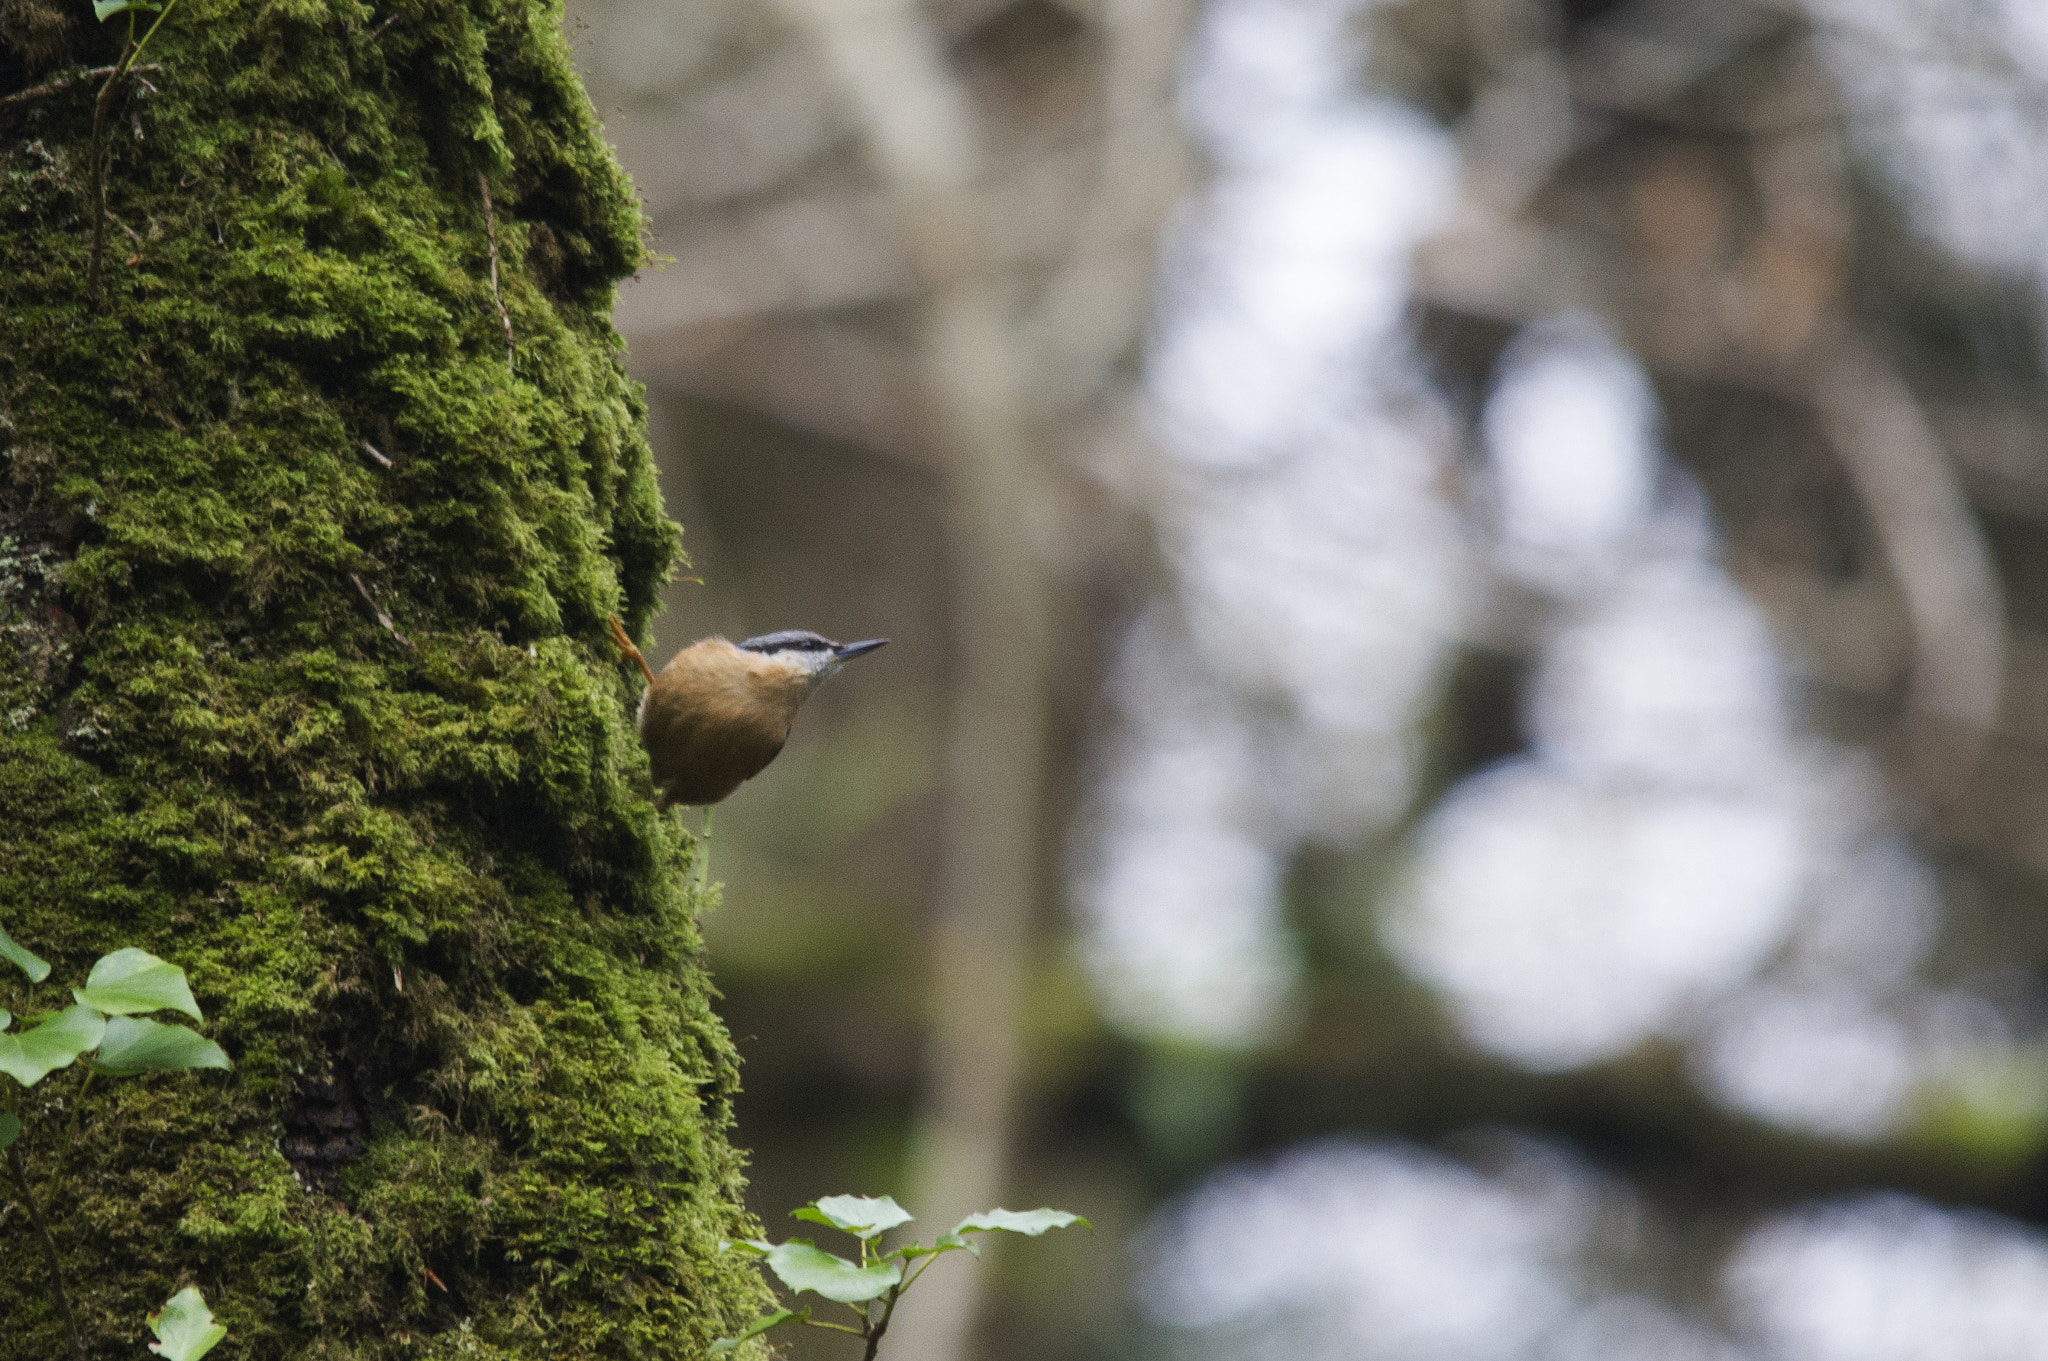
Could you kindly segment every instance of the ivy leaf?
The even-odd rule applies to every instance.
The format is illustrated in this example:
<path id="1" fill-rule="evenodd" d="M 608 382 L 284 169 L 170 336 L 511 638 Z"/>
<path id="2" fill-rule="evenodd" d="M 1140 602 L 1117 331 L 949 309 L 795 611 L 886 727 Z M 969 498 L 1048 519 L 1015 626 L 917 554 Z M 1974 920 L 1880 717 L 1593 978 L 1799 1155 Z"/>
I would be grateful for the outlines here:
<path id="1" fill-rule="evenodd" d="M 150 1345 L 150 1350 L 169 1361 L 198 1361 L 227 1335 L 227 1328 L 215 1322 L 197 1288 L 187 1287 L 171 1298 L 160 1313 L 149 1315 L 146 1321 L 159 1340 Z"/>
<path id="2" fill-rule="evenodd" d="M 839 1303 L 855 1304 L 876 1298 L 901 1281 L 902 1264 L 891 1262 L 863 1267 L 817 1248 L 805 1240 L 792 1240 L 774 1248 L 767 1256 L 768 1267 L 793 1291 L 811 1290 Z"/>
<path id="3" fill-rule="evenodd" d="M 0 929 L 0 956 L 16 965 L 27 975 L 32 983 L 40 983 L 48 976 L 51 966 L 31 952 L 14 942 L 7 934 L 4 929 Z"/>
<path id="4" fill-rule="evenodd" d="M 1004 1231 L 1036 1237 L 1050 1229 L 1078 1224 L 1092 1231 L 1092 1225 L 1084 1218 L 1067 1212 L 1045 1208 L 1024 1212 L 1014 1212 L 999 1208 L 969 1216 L 952 1231 L 957 1235 L 971 1232 Z"/>
<path id="5" fill-rule="evenodd" d="M 162 5 L 144 0 L 93 0 L 96 19 L 102 22 L 116 14 L 130 10 L 157 11 Z"/>
<path id="6" fill-rule="evenodd" d="M 4 1008 L 0 1008 L 0 1031 L 4 1031 L 11 1025 L 12 1017 Z"/>
<path id="7" fill-rule="evenodd" d="M 825 1197 L 792 1213 L 792 1217 L 837 1228 L 866 1241 L 889 1229 L 912 1221 L 914 1217 L 888 1196 L 876 1198 L 848 1195 Z"/>
<path id="8" fill-rule="evenodd" d="M 205 1019 L 190 991 L 183 970 L 140 949 L 131 947 L 106 955 L 94 964 L 84 989 L 74 991 L 75 1000 L 111 1015 L 126 1015 L 168 1009 L 178 1010 L 197 1022 Z"/>
<path id="9" fill-rule="evenodd" d="M 110 1076 L 129 1076 L 150 1072 L 163 1072 L 205 1068 L 230 1069 L 232 1064 L 218 1045 L 185 1026 L 161 1024 L 147 1019 L 118 1016 L 106 1022 L 104 1038 L 92 1068 Z"/>
<path id="10" fill-rule="evenodd" d="M 765 1240 L 721 1240 L 718 1250 L 721 1254 L 729 1250 L 735 1250 L 757 1258 L 766 1256 L 772 1251 L 775 1245 Z"/>
<path id="11" fill-rule="evenodd" d="M 32 1086 L 51 1071 L 68 1066 L 80 1054 L 100 1044 L 107 1022 L 100 1012 L 88 1006 L 73 1006 L 29 1030 L 16 1035 L 0 1034 L 0 1070 L 24 1086 Z"/>
<path id="12" fill-rule="evenodd" d="M 21 1125 L 18 1117 L 10 1113 L 0 1113 L 0 1152 L 3 1152 L 15 1142 L 21 1131 Z"/>
<path id="13" fill-rule="evenodd" d="M 719 1339 L 711 1344 L 706 1356 L 713 1358 L 724 1356 L 736 1349 L 740 1344 L 773 1328 L 792 1321 L 800 1322 L 808 1318 L 810 1311 L 807 1306 L 801 1310 L 793 1311 L 786 1309 L 755 1319 L 740 1334 Z"/>

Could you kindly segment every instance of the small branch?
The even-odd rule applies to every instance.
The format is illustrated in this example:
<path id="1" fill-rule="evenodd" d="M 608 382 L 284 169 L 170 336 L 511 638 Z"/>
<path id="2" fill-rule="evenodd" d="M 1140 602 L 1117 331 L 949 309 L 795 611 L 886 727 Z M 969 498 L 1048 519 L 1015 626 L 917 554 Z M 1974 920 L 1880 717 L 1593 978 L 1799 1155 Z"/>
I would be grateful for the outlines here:
<path id="1" fill-rule="evenodd" d="M 38 85 L 0 98 L 0 108 L 23 104 L 58 93 L 84 81 L 110 75 L 117 69 L 114 65 L 84 69 L 72 75 L 57 77 Z M 130 74 L 161 71 L 161 65 L 152 64 L 130 67 Z M 145 81 L 141 83 L 153 93 L 157 92 L 155 87 Z"/>
<path id="2" fill-rule="evenodd" d="M 397 20 L 401 16 L 394 12 L 373 29 L 366 39 L 366 45 L 374 45 Z"/>
<path id="3" fill-rule="evenodd" d="M 348 577 L 360 595 L 370 608 L 379 624 L 400 644 L 409 650 L 415 649 L 411 640 L 398 630 L 389 614 L 381 607 L 370 590 L 357 574 L 351 572 Z"/>
<path id="4" fill-rule="evenodd" d="M 515 355 L 514 329 L 500 291 L 499 270 L 499 249 L 488 177 L 480 172 L 478 176 L 482 199 L 489 250 L 490 278 L 493 297 L 503 325 L 507 347 L 508 369 L 513 366 Z"/>
<path id="5" fill-rule="evenodd" d="M 867 1344 L 863 1361 L 874 1361 L 881 1340 L 888 1328 L 898 1301 L 909 1284 L 905 1282 L 892 1287 L 886 1299 L 883 1311 L 879 1320 L 875 1321 L 867 1335 Z M 933 1260 L 937 1260 L 935 1256 L 927 1261 Z"/>
<path id="6" fill-rule="evenodd" d="M 1897 583 L 1913 638 L 1913 657 L 1907 692 L 1908 707 L 1950 729 L 1968 767 L 1998 720 L 2006 666 L 2005 601 L 1988 546 L 1947 456 L 1920 405 L 1893 365 L 1857 334 L 1845 334 L 1835 342 L 1813 374 L 1812 399 L 1824 430 L 1865 508 Z"/>
<path id="7" fill-rule="evenodd" d="M 130 39 L 118 63 L 111 69 L 96 98 L 89 147 L 89 196 L 93 217 L 93 223 L 85 285 L 88 298 L 97 303 L 100 297 L 100 279 L 105 251 L 106 222 L 108 217 L 106 202 L 104 123 L 120 81 L 132 63 L 137 50 L 130 26 Z"/>
<path id="8" fill-rule="evenodd" d="M 34 1199 L 20 1159 L 18 1144 L 8 1147 L 7 1158 L 18 1192 L 20 1201 L 26 1209 L 42 1243 L 50 1271 L 53 1295 L 56 1301 L 77 1361 L 87 1361 L 87 1354 L 72 1313 L 65 1285 L 60 1256 L 39 1207 Z"/>
<path id="9" fill-rule="evenodd" d="M 366 439 L 361 441 L 360 447 L 373 461 L 386 470 L 392 470 L 395 466 L 394 462 L 382 453 Z"/>
<path id="10" fill-rule="evenodd" d="M 111 70 L 95 101 L 90 148 L 90 190 L 94 214 L 93 232 L 87 268 L 86 287 L 87 297 L 96 303 L 100 299 L 99 282 L 105 249 L 106 197 L 104 124 L 115 94 L 142 51 L 175 7 L 177 0 L 167 0 L 154 21 L 139 40 L 134 37 L 134 11 L 130 11 L 129 38 L 119 61 Z"/>

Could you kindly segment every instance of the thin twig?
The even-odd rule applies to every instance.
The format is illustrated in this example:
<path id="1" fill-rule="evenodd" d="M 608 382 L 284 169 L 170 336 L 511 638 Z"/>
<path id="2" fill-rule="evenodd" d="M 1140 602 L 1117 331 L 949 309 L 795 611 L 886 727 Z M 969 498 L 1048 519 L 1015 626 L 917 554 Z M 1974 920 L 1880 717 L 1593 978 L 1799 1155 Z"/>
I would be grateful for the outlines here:
<path id="1" fill-rule="evenodd" d="M 0 107 L 23 104 L 58 93 L 78 83 L 111 74 L 116 70 L 115 65 L 85 69 L 71 75 L 56 77 L 39 85 L 0 97 Z M 152 64 L 130 67 L 130 74 L 161 71 L 161 65 Z M 141 83 L 153 93 L 158 91 L 146 81 Z"/>
<path id="2" fill-rule="evenodd" d="M 370 32 L 366 40 L 366 45 L 374 45 L 396 21 L 401 16 L 395 11 Z"/>
<path id="3" fill-rule="evenodd" d="M 697 889 L 700 898 L 710 890 L 710 860 L 713 817 L 715 810 L 710 806 L 705 807 L 701 833 L 697 839 L 697 849 L 700 857 Z"/>
<path id="4" fill-rule="evenodd" d="M 396 641 L 409 650 L 414 648 L 413 643 L 398 629 L 390 616 L 379 604 L 370 590 L 357 574 L 350 572 L 349 577 L 358 592 L 371 609 L 377 621 Z"/>
<path id="5" fill-rule="evenodd" d="M 493 296 L 504 328 L 508 357 L 508 369 L 513 366 L 515 357 L 515 343 L 513 326 L 500 291 L 499 274 L 499 250 L 488 176 L 480 172 L 478 176 L 481 191 L 489 249 L 490 277 Z"/>
<path id="6" fill-rule="evenodd" d="M 394 462 L 382 453 L 365 438 L 360 445 L 363 452 L 384 469 L 389 470 L 395 467 Z"/>
<path id="7" fill-rule="evenodd" d="M 7 1148 L 7 1158 L 20 1198 L 42 1242 L 50 1271 L 53 1295 L 56 1301 L 77 1361 L 87 1361 L 87 1354 L 75 1322 L 66 1291 L 60 1256 L 40 1209 L 33 1196 L 16 1145 Z"/>
<path id="8" fill-rule="evenodd" d="M 105 248 L 106 207 L 104 121 L 122 77 L 132 62 L 137 49 L 131 24 L 130 35 L 120 60 L 111 70 L 96 99 L 89 148 L 89 194 L 93 215 L 93 223 L 86 278 L 86 293 L 96 303 L 100 297 L 99 282 Z"/>
<path id="9" fill-rule="evenodd" d="M 119 62 L 112 68 L 95 101 L 90 148 L 90 186 L 94 215 L 93 232 L 87 268 L 86 287 L 88 298 L 97 303 L 100 297 L 99 282 L 105 247 L 106 200 L 104 123 L 116 92 L 138 56 L 175 7 L 177 0 L 167 0 L 155 20 L 139 40 L 135 38 L 132 9 L 127 41 Z"/>
<path id="10" fill-rule="evenodd" d="M 904 1287 L 900 1284 L 891 1288 L 881 1318 L 873 1321 L 865 1334 L 866 1344 L 863 1361 L 875 1361 L 880 1342 L 887 1330 L 895 1305 L 902 1292 Z"/>
<path id="11" fill-rule="evenodd" d="M 96 1075 L 96 1071 L 88 1070 L 78 1093 L 73 1102 L 73 1116 L 67 1127 L 65 1137 L 65 1147 L 67 1154 L 71 1147 L 81 1120 L 85 1104 L 85 1098 Z"/>

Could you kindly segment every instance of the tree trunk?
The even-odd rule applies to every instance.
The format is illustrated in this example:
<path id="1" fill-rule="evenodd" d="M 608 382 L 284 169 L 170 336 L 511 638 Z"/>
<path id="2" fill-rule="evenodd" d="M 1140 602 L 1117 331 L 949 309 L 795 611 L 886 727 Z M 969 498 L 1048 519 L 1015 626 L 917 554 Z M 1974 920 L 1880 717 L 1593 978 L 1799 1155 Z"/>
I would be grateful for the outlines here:
<path id="1" fill-rule="evenodd" d="M 101 952 L 137 944 L 184 967 L 236 1071 L 97 1082 L 72 1145 L 62 1137 L 84 1074 L 59 1071 L 26 1094 L 20 1152 L 68 1270 L 72 1305 L 94 1357 L 141 1356 L 145 1314 L 194 1283 L 231 1332 L 222 1357 L 696 1357 L 765 1298 L 757 1274 L 715 1251 L 744 1227 L 739 1156 L 727 1145 L 736 1062 L 700 962 L 685 835 L 657 814 L 605 616 L 643 625 L 678 554 L 609 319 L 613 285 L 641 262 L 641 215 L 574 74 L 557 7 L 534 0 L 402 0 L 380 11 L 344 0 L 181 0 L 105 107 L 105 250 L 90 297 L 94 106 L 129 29 L 35 0 L 0 0 L 0 884 L 0 926 L 57 966 L 46 985 L 0 980 L 0 1006 L 21 1015 L 56 1008 Z M 68 1350 L 36 1242 L 0 1211 L 0 1358 L 55 1357 Z"/>

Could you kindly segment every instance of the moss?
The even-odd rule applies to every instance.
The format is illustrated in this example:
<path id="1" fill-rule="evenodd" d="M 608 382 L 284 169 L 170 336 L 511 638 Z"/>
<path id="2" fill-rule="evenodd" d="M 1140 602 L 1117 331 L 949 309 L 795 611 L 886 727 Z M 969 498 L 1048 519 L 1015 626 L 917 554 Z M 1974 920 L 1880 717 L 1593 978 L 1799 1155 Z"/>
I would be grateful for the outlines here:
<path id="1" fill-rule="evenodd" d="M 137 943 L 185 966 L 236 1072 L 97 1086 L 73 1148 L 57 1137 L 81 1075 L 58 1073 L 28 1095 L 25 1139 L 96 1355 L 138 1354 L 143 1314 L 185 1283 L 200 1284 L 242 1357 L 693 1357 L 762 1302 L 759 1277 L 716 1253 L 717 1239 L 744 1230 L 740 1160 L 727 1142 L 737 1068 L 699 959 L 684 834 L 656 813 L 605 616 L 643 624 L 678 556 L 609 317 L 613 285 L 641 260 L 641 215 L 576 83 L 556 7 L 533 0 L 403 0 L 386 14 L 348 0 L 181 0 L 112 117 L 105 296 L 85 298 L 88 140 L 95 81 L 0 108 L 0 922 L 58 966 L 42 990 L 0 984 L 0 1007 L 33 1014 L 107 949 Z M 9 68 L 36 77 L 110 59 L 117 29 L 53 20 L 40 0 L 0 0 Z M 0 1358 L 65 1352 L 29 1241 L 0 1229 Z M 489 176 L 517 357 L 507 366 L 478 176 Z"/>

